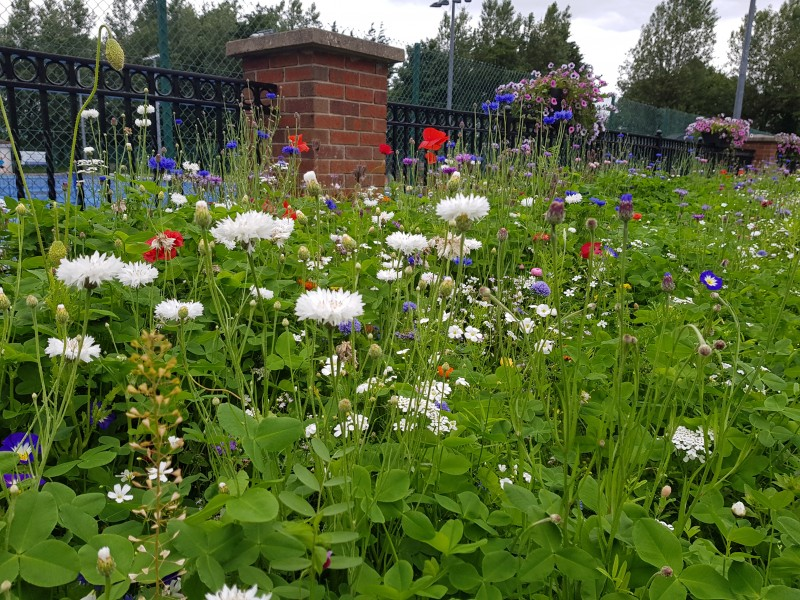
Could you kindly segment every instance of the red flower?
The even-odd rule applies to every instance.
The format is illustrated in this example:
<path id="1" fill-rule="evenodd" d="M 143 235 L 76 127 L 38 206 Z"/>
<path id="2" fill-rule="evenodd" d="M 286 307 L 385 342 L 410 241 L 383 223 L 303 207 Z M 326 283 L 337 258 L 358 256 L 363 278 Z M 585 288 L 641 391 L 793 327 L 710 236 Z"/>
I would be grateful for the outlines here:
<path id="1" fill-rule="evenodd" d="M 637 212 L 633 214 L 632 218 L 637 221 L 641 219 L 642 218 L 642 214 Z"/>
<path id="2" fill-rule="evenodd" d="M 294 220 L 298 219 L 297 218 L 297 214 L 295 210 L 291 206 L 287 200 L 283 201 L 283 206 L 285 210 L 282 216 L 284 218 L 288 217 Z"/>
<path id="3" fill-rule="evenodd" d="M 151 263 L 157 260 L 169 260 L 176 257 L 178 248 L 184 246 L 184 240 L 181 234 L 174 231 L 166 230 L 147 241 L 151 249 L 143 253 L 143 259 Z"/>
<path id="4" fill-rule="evenodd" d="M 588 242 L 581 246 L 581 254 L 584 259 L 588 259 L 590 255 L 590 249 L 592 245 L 590 242 Z M 595 255 L 602 255 L 602 246 L 601 242 L 594 242 L 593 246 Z"/>
<path id="5" fill-rule="evenodd" d="M 435 153 L 431 152 L 426 152 L 425 156 L 426 160 L 429 165 L 436 164 L 437 162 L 437 156 Z"/>
<path id="6" fill-rule="evenodd" d="M 535 241 L 541 241 L 546 242 L 550 240 L 550 235 L 547 233 L 537 233 L 532 236 L 532 240 Z"/>
<path id="7" fill-rule="evenodd" d="M 393 150 L 392 150 L 391 146 L 385 143 L 383 143 L 379 145 L 379 151 L 380 153 L 388 156 L 389 155 L 393 154 Z"/>
<path id="8" fill-rule="evenodd" d="M 439 150 L 442 146 L 449 138 L 447 134 L 434 128 L 427 128 L 423 130 L 423 140 L 417 148 L 429 150 L 434 152 Z"/>
<path id="9" fill-rule="evenodd" d="M 296 136 L 290 135 L 289 138 L 290 144 L 295 147 L 301 152 L 308 152 L 310 149 L 308 145 L 303 141 L 303 134 L 300 134 Z"/>
<path id="10" fill-rule="evenodd" d="M 313 281 L 309 280 L 303 280 L 302 278 L 298 278 L 297 281 L 298 285 L 305 288 L 307 291 L 311 291 L 317 287 L 315 283 Z"/>

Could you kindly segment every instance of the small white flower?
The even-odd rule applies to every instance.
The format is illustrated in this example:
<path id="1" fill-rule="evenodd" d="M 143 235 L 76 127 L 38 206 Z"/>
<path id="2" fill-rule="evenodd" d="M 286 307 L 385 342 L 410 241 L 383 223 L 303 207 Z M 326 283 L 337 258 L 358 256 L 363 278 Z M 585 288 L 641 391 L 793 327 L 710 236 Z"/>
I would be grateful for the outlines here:
<path id="1" fill-rule="evenodd" d="M 187 319 L 195 319 L 203 314 L 203 304 L 191 301 L 185 302 L 174 299 L 169 299 L 161 302 L 155 307 L 155 317 L 163 321 L 177 321 Z"/>
<path id="2" fill-rule="evenodd" d="M 81 119 L 95 119 L 99 118 L 99 111 L 96 109 L 86 109 L 81 112 Z"/>
<path id="3" fill-rule="evenodd" d="M 90 146 L 85 146 L 87 147 L 84 147 L 83 151 L 85 155 L 90 155 L 94 153 L 95 152 L 95 148 Z"/>
<path id="4" fill-rule="evenodd" d="M 599 327 L 602 328 L 606 328 L 608 324 L 607 321 L 601 319 L 595 324 Z"/>
<path id="5" fill-rule="evenodd" d="M 86 363 L 91 362 L 95 357 L 99 357 L 102 349 L 94 343 L 94 337 L 86 335 L 83 339 L 79 336 L 72 338 L 67 338 L 66 342 L 57 338 L 49 338 L 45 353 L 51 358 L 58 356 L 63 356 L 68 360 L 72 361 L 79 360 Z"/>
<path id="6" fill-rule="evenodd" d="M 555 345 L 555 343 L 551 340 L 540 340 L 534 344 L 534 350 L 542 353 L 548 356 L 552 351 Z"/>
<path id="7" fill-rule="evenodd" d="M 394 282 L 403 277 L 403 272 L 399 270 L 389 269 L 382 269 L 377 272 L 376 277 L 380 280 L 386 282 Z"/>
<path id="8" fill-rule="evenodd" d="M 147 127 L 151 125 L 152 123 L 150 119 L 136 119 L 135 118 L 134 123 L 137 127 Z"/>
<path id="9" fill-rule="evenodd" d="M 310 438 L 317 434 L 317 424 L 315 423 L 311 423 L 305 427 L 305 436 L 306 438 Z"/>
<path id="10" fill-rule="evenodd" d="M 133 499 L 133 495 L 129 494 L 131 490 L 131 486 L 126 484 L 123 485 L 119 484 L 115 484 L 113 491 L 109 491 L 107 494 L 108 497 L 118 503 L 122 503 Z"/>
<path id="11" fill-rule="evenodd" d="M 510 478 L 506 477 L 499 479 L 499 482 L 501 489 L 504 489 L 505 485 L 509 484 L 513 484 L 513 480 Z"/>
<path id="12" fill-rule="evenodd" d="M 467 326 L 464 332 L 464 336 L 466 340 L 477 343 L 483 341 L 484 337 L 478 328 L 471 326 Z"/>
<path id="13" fill-rule="evenodd" d="M 182 438 L 175 436 L 168 436 L 168 442 L 172 450 L 175 450 L 183 446 L 184 443 Z"/>
<path id="14" fill-rule="evenodd" d="M 129 482 L 133 481 L 135 477 L 134 473 L 127 469 L 126 469 L 116 477 L 119 479 L 123 482 Z"/>
<path id="15" fill-rule="evenodd" d="M 369 421 L 366 416 L 358 414 L 348 414 L 344 423 L 337 424 L 334 428 L 333 433 L 334 437 L 348 437 L 350 432 L 354 432 L 357 427 L 363 432 L 369 428 Z"/>
<path id="16" fill-rule="evenodd" d="M 136 114 L 143 116 L 146 114 L 153 114 L 155 111 L 155 107 L 151 105 L 147 104 L 137 105 L 136 110 Z"/>
<path id="17" fill-rule="evenodd" d="M 743 502 L 739 501 L 731 505 L 731 510 L 734 515 L 738 517 L 746 517 L 746 508 Z"/>
<path id="18" fill-rule="evenodd" d="M 151 480 L 155 480 L 157 479 L 164 483 L 168 481 L 167 475 L 173 473 L 174 469 L 168 466 L 170 465 L 169 461 L 161 461 L 157 467 L 151 467 L 147 469 L 148 478 Z"/>
<path id="19" fill-rule="evenodd" d="M 518 322 L 520 327 L 520 328 L 524 333 L 529 334 L 535 329 L 535 322 L 531 318 L 527 317 Z"/>
<path id="20" fill-rule="evenodd" d="M 543 318 L 547 317 L 551 315 L 551 311 L 550 307 L 546 304 L 539 304 L 536 308 L 536 312 L 539 317 Z"/>
<path id="21" fill-rule="evenodd" d="M 257 595 L 258 591 L 257 586 L 254 586 L 248 590 L 239 590 L 235 585 L 229 588 L 226 584 L 221 590 L 214 594 L 209 593 L 205 595 L 205 600 L 270 600 L 272 596 L 272 593 L 261 595 Z"/>
<path id="22" fill-rule="evenodd" d="M 274 296 L 274 292 L 266 288 L 253 285 L 250 288 L 250 293 L 254 298 L 264 300 L 271 300 Z"/>
<path id="23" fill-rule="evenodd" d="M 182 206 L 188 203 L 187 197 L 181 194 L 174 192 L 170 194 L 170 201 L 177 206 Z"/>
<path id="24" fill-rule="evenodd" d="M 565 198 L 565 202 L 568 204 L 576 204 L 581 202 L 582 200 L 582 195 L 579 193 L 570 193 L 572 194 L 567 194 Z"/>
<path id="25" fill-rule="evenodd" d="M 448 338 L 455 340 L 459 340 L 463 338 L 464 333 L 463 329 L 457 325 L 451 325 L 448 329 Z"/>

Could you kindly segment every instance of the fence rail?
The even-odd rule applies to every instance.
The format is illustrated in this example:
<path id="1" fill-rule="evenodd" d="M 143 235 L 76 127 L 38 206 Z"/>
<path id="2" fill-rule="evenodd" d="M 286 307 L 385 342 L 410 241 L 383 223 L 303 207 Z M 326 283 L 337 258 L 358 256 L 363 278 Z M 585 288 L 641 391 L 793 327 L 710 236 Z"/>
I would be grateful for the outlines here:
<path id="1" fill-rule="evenodd" d="M 409 152 L 409 157 L 414 155 L 424 128 L 432 126 L 449 134 L 451 140 L 461 142 L 465 150 L 480 155 L 486 152 L 490 143 L 502 141 L 512 145 L 519 139 L 537 140 L 536 124 L 531 120 L 525 120 L 522 132 L 514 121 L 503 121 L 480 112 L 449 110 L 389 102 L 387 109 L 387 143 L 397 150 Z M 728 151 L 709 147 L 689 141 L 665 138 L 660 131 L 651 136 L 614 131 L 604 131 L 587 148 L 596 160 L 634 160 L 659 163 L 660 167 L 669 170 L 690 155 L 717 161 L 725 160 L 736 166 L 750 164 L 754 158 L 754 151 L 746 150 Z"/>
<path id="2" fill-rule="evenodd" d="M 147 127 L 144 143 L 157 152 L 163 145 L 171 154 L 174 148 L 173 135 L 175 123 L 213 123 L 213 138 L 218 149 L 225 145 L 225 119 L 241 109 L 270 111 L 278 89 L 274 84 L 248 82 L 242 79 L 193 73 L 155 67 L 126 66 L 119 72 L 103 61 L 97 74 L 93 59 L 57 55 L 0 46 L 0 92 L 5 96 L 11 132 L 18 148 L 27 152 L 43 152 L 47 177 L 47 197 L 53 200 L 57 198 L 56 169 L 68 163 L 72 130 L 83 102 L 90 93 L 97 77 L 96 107 L 100 140 L 117 130 L 111 119 L 120 120 L 120 126 L 133 127 L 137 117 L 135 103 L 154 103 L 158 108 L 156 117 L 157 127 Z M 24 196 L 19 164 L 13 164 L 18 198 Z"/>

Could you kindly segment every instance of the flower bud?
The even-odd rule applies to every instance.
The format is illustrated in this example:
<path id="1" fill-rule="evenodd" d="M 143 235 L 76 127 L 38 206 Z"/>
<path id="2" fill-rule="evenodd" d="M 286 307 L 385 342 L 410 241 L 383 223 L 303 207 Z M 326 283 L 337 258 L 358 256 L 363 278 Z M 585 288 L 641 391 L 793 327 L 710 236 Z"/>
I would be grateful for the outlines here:
<path id="1" fill-rule="evenodd" d="M 120 251 L 124 249 L 124 243 L 122 239 L 118 238 L 117 237 L 114 241 L 114 246 L 115 250 Z"/>
<path id="2" fill-rule="evenodd" d="M 97 557 L 97 569 L 100 574 L 109 578 L 114 571 L 116 565 L 108 547 L 103 547 L 98 550 Z"/>
<path id="3" fill-rule="evenodd" d="M 281 323 L 284 328 L 288 328 L 290 324 L 288 318 L 284 318 Z"/>
<path id="4" fill-rule="evenodd" d="M 182 320 L 188 318 L 189 314 L 189 309 L 185 306 L 181 306 L 178 311 L 178 318 Z"/>
<path id="5" fill-rule="evenodd" d="M 114 70 L 120 71 L 124 68 L 125 62 L 125 54 L 123 48 L 115 38 L 110 36 L 106 39 L 105 48 L 105 56 L 107 61 Z"/>
<path id="6" fill-rule="evenodd" d="M 214 397 L 213 399 L 212 397 L 212 405 L 215 406 L 219 406 L 221 401 L 220 400 L 218 397 Z"/>
<path id="7" fill-rule="evenodd" d="M 210 225 L 212 221 L 212 216 L 205 201 L 196 201 L 194 223 L 202 229 L 207 229 Z"/>
<path id="8" fill-rule="evenodd" d="M 367 354 L 370 359 L 376 359 L 380 358 L 383 354 L 381 347 L 378 344 L 374 343 L 369 346 Z"/>
<path id="9" fill-rule="evenodd" d="M 464 233 L 470 230 L 472 224 L 471 220 L 467 214 L 459 214 L 455 219 L 455 227 L 459 232 Z"/>
<path id="10" fill-rule="evenodd" d="M 65 258 L 67 254 L 67 249 L 64 243 L 60 240 L 56 240 L 51 245 L 47 254 L 47 258 L 50 264 L 54 266 L 58 266 L 63 258 Z"/>
<path id="11" fill-rule="evenodd" d="M 7 296 L 4 292 L 2 287 L 0 287 L 0 311 L 8 311 L 11 307 L 11 302 Z"/>
<path id="12" fill-rule="evenodd" d="M 733 514 L 737 517 L 746 517 L 746 508 L 742 501 L 738 501 L 731 506 L 731 510 Z"/>
<path id="13" fill-rule="evenodd" d="M 12 497 L 20 494 L 20 489 L 15 482 L 8 489 L 9 493 Z"/>
<path id="14" fill-rule="evenodd" d="M 672 491 L 672 490 L 671 486 L 667 485 L 666 485 L 662 487 L 661 492 L 661 497 L 663 498 L 667 498 L 671 495 Z"/>
<path id="15" fill-rule="evenodd" d="M 12 588 L 12 582 L 8 580 L 4 580 L 0 585 L 0 593 L 5 593 L 9 592 Z"/>
<path id="16" fill-rule="evenodd" d="M 282 307 L 280 301 L 276 301 L 273 305 L 273 309 L 277 311 L 280 311 Z"/>
<path id="17" fill-rule="evenodd" d="M 588 218 L 586 221 L 585 226 L 587 230 L 592 231 L 596 230 L 598 225 L 598 221 L 594 218 Z"/>
<path id="18" fill-rule="evenodd" d="M 56 322 L 60 325 L 65 325 L 70 321 L 70 316 L 68 312 L 63 304 L 59 304 L 56 309 L 55 314 L 55 318 Z"/>
<path id="19" fill-rule="evenodd" d="M 440 284 L 439 293 L 440 296 L 445 297 L 451 295 L 454 288 L 454 280 L 450 277 L 445 277 Z"/>
<path id="20" fill-rule="evenodd" d="M 352 405 L 350 399 L 344 398 L 339 401 L 338 406 L 339 411 L 345 413 L 349 413 L 352 409 Z"/>
<path id="21" fill-rule="evenodd" d="M 545 221 L 551 225 L 555 225 L 563 223 L 565 217 L 564 202 L 552 201 L 544 216 Z"/>
<path id="22" fill-rule="evenodd" d="M 298 260 L 303 261 L 307 261 L 310 257 L 310 252 L 308 248 L 307 247 L 303 245 L 298 248 L 297 254 Z"/>
<path id="23" fill-rule="evenodd" d="M 630 345 L 635 345 L 638 343 L 638 339 L 634 336 L 629 334 L 624 334 L 623 337 L 623 343 Z"/>
<path id="24" fill-rule="evenodd" d="M 229 494 L 230 492 L 229 488 L 225 482 L 219 482 L 218 487 L 218 492 L 221 494 Z"/>
<path id="25" fill-rule="evenodd" d="M 357 272 L 361 270 L 362 268 L 362 266 L 360 262 L 356 262 L 354 266 L 354 268 Z"/>
<path id="26" fill-rule="evenodd" d="M 634 211 L 632 201 L 630 194 L 623 194 L 622 198 L 619 204 L 619 208 L 618 215 L 620 220 L 624 222 L 628 222 L 632 219 Z"/>
<path id="27" fill-rule="evenodd" d="M 712 352 L 712 347 L 707 344 L 703 343 L 698 346 L 697 351 L 699 355 L 705 357 L 709 356 Z"/>
<path id="28" fill-rule="evenodd" d="M 17 216 L 21 217 L 26 215 L 27 213 L 27 209 L 25 205 L 21 203 L 18 203 L 15 209 Z"/>
<path id="29" fill-rule="evenodd" d="M 479 288 L 479 296 L 484 300 L 488 300 L 491 296 L 491 291 L 487 286 L 483 286 Z"/>
<path id="30" fill-rule="evenodd" d="M 341 239 L 341 243 L 344 248 L 349 252 L 351 252 L 356 249 L 357 243 L 350 235 L 344 234 Z"/>
<path id="31" fill-rule="evenodd" d="M 673 569 L 669 566 L 665 566 L 660 569 L 659 574 L 664 577 L 672 577 L 674 573 Z"/>
<path id="32" fill-rule="evenodd" d="M 298 210 L 295 212 L 296 222 L 301 224 L 305 224 L 309 221 L 307 217 L 302 211 Z"/>
<path id="33" fill-rule="evenodd" d="M 36 308 L 38 305 L 38 299 L 33 295 L 28 295 L 26 298 L 26 303 L 29 308 Z"/>
<path id="34" fill-rule="evenodd" d="M 727 345 L 725 341 L 720 339 L 714 341 L 713 345 L 714 349 L 719 350 L 721 350 L 720 351 L 725 349 Z"/>
<path id="35" fill-rule="evenodd" d="M 661 285 L 663 292 L 669 293 L 675 290 L 675 284 L 670 272 L 666 272 L 663 277 Z"/>
<path id="36" fill-rule="evenodd" d="M 498 241 L 502 242 L 507 240 L 509 235 L 508 231 L 505 227 L 501 227 L 498 231 L 497 233 L 497 237 Z"/>
<path id="37" fill-rule="evenodd" d="M 314 171 L 307 171 L 303 177 L 308 193 L 312 195 L 317 196 L 322 192 L 321 187 L 317 179 L 316 175 Z"/>

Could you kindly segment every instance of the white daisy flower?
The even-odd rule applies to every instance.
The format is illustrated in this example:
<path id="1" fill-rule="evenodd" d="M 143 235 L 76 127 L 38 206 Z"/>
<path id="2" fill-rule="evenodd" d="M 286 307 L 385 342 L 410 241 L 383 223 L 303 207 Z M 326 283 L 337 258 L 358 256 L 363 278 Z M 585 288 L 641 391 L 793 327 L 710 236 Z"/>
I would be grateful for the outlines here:
<path id="1" fill-rule="evenodd" d="M 257 211 L 249 211 L 240 214 L 233 218 L 229 216 L 217 223 L 210 231 L 215 240 L 232 251 L 238 243 L 250 254 L 258 241 L 272 239 L 275 228 L 275 219 L 269 214 Z M 285 231 L 281 231 L 281 237 L 285 235 Z"/>
<path id="2" fill-rule="evenodd" d="M 250 292 L 253 297 L 257 299 L 266 300 L 271 300 L 274 296 L 274 292 L 266 288 L 253 285 L 250 288 Z"/>
<path id="3" fill-rule="evenodd" d="M 214 594 L 208 593 L 205 597 L 206 600 L 270 600 L 272 596 L 272 593 L 258 595 L 258 591 L 257 586 L 254 586 L 248 590 L 239 590 L 235 585 L 229 588 L 226 584 L 222 589 Z"/>
<path id="4" fill-rule="evenodd" d="M 483 341 L 484 337 L 478 328 L 471 326 L 467 326 L 464 332 L 464 336 L 466 340 L 477 343 Z"/>
<path id="5" fill-rule="evenodd" d="M 428 245 L 428 241 L 425 236 L 418 234 L 410 234 L 403 232 L 395 232 L 386 237 L 386 244 L 391 248 L 401 253 L 406 256 L 416 254 L 423 251 Z"/>
<path id="6" fill-rule="evenodd" d="M 102 283 L 116 278 L 123 266 L 123 262 L 114 256 L 96 252 L 90 256 L 85 255 L 71 260 L 63 259 L 56 271 L 56 277 L 68 286 L 80 289 L 93 289 Z"/>
<path id="7" fill-rule="evenodd" d="M 203 314 L 203 304 L 191 301 L 185 302 L 174 299 L 161 301 L 155 308 L 155 317 L 163 321 L 176 321 L 186 319 L 195 319 Z"/>
<path id="8" fill-rule="evenodd" d="M 159 273 L 157 269 L 148 263 L 139 261 L 139 262 L 123 264 L 117 277 L 124 286 L 132 288 L 138 288 L 151 283 L 157 278 Z"/>
<path id="9" fill-rule="evenodd" d="M 68 338 L 65 342 L 57 338 L 49 338 L 45 353 L 50 357 L 63 356 L 68 360 L 74 361 L 77 360 L 88 363 L 92 361 L 94 357 L 99 357 L 101 352 L 100 346 L 95 344 L 93 337 L 88 335 L 83 338 L 79 336 L 72 338 Z"/>
<path id="10" fill-rule="evenodd" d="M 360 293 L 341 290 L 330 290 L 318 288 L 305 293 L 298 298 L 295 307 L 295 313 L 300 321 L 309 319 L 335 326 L 345 322 L 350 322 L 357 317 L 362 315 L 364 304 Z"/>
<path id="11" fill-rule="evenodd" d="M 436 214 L 442 219 L 449 222 L 460 217 L 464 217 L 471 221 L 476 221 L 481 219 L 488 214 L 490 207 L 487 197 L 457 194 L 454 198 L 449 198 L 441 200 L 436 208 Z"/>

